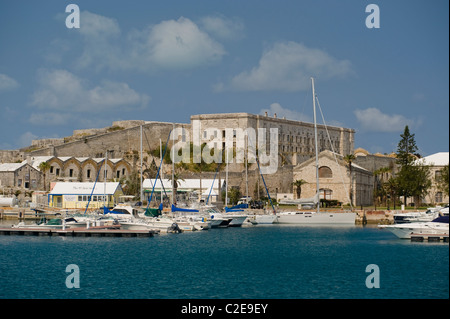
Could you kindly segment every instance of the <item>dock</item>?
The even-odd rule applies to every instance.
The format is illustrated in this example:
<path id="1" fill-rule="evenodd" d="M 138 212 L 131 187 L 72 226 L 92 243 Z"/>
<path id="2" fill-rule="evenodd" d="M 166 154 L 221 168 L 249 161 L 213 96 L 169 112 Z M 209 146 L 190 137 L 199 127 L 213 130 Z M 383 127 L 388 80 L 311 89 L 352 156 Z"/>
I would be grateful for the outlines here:
<path id="1" fill-rule="evenodd" d="M 421 242 L 425 241 L 430 242 L 439 242 L 441 241 L 449 243 L 449 235 L 447 234 L 411 234 L 411 241 L 414 242 Z"/>
<path id="2" fill-rule="evenodd" d="M 157 234 L 159 234 L 159 230 L 154 229 L 150 230 L 124 230 L 119 227 L 115 227 L 107 226 L 109 227 L 98 226 L 100 227 L 80 228 L 68 228 L 64 230 L 60 229 L 56 229 L 44 228 L 40 229 L 34 228 L 0 228 L 0 235 L 36 236 L 52 236 L 75 237 L 152 237 Z"/>

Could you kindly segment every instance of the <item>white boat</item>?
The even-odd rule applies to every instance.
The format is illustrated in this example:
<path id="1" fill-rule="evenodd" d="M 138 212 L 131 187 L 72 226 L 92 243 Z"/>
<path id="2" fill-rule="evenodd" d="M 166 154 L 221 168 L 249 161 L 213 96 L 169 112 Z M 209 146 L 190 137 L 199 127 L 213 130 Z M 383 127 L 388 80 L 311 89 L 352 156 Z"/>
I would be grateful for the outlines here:
<path id="1" fill-rule="evenodd" d="M 80 221 L 72 217 L 66 218 L 54 218 L 48 220 L 44 218 L 38 222 L 33 224 L 25 224 L 24 222 L 20 222 L 16 225 L 13 225 L 12 228 L 16 228 L 39 229 L 58 229 L 71 228 L 86 227 L 87 224 L 85 220 Z"/>
<path id="2" fill-rule="evenodd" d="M 273 224 L 277 219 L 277 215 L 275 214 L 249 214 L 247 220 L 245 221 L 254 225 L 271 224 Z"/>
<path id="3" fill-rule="evenodd" d="M 434 207 L 436 208 L 431 208 L 424 212 L 420 212 L 418 211 L 414 212 L 398 213 L 393 214 L 394 223 L 397 224 L 406 223 L 431 221 L 436 218 L 441 214 L 445 215 L 446 213 L 448 216 L 448 207 L 443 208 L 441 207 Z"/>
<path id="4" fill-rule="evenodd" d="M 247 219 L 248 215 L 242 214 L 229 213 L 225 213 L 222 215 L 226 218 L 231 218 L 231 220 L 229 224 L 227 225 L 230 227 L 238 227 L 242 226 L 242 225 L 246 219 Z"/>
<path id="5" fill-rule="evenodd" d="M 284 224 L 342 224 L 355 225 L 356 213 L 348 212 L 342 212 L 344 213 L 336 212 L 305 212 L 296 211 L 292 212 L 281 212 L 277 213 L 277 223 Z"/>
<path id="6" fill-rule="evenodd" d="M 319 187 L 319 177 L 318 146 L 317 130 L 316 111 L 316 96 L 314 86 L 314 79 L 311 77 L 312 87 L 313 104 L 314 124 L 315 147 L 316 169 L 316 193 L 314 197 L 310 199 L 305 199 L 291 200 L 292 203 L 299 204 L 311 204 L 317 207 L 317 211 L 307 212 L 294 211 L 292 212 L 281 212 L 277 213 L 277 223 L 284 224 L 324 224 L 328 225 L 343 224 L 354 225 L 356 220 L 356 213 L 352 212 L 344 212 L 340 213 L 332 212 L 320 212 Z"/>
<path id="7" fill-rule="evenodd" d="M 389 225 L 379 225 L 378 227 L 392 232 L 393 234 L 402 239 L 407 239 L 411 238 L 411 234 L 434 234 L 449 235 L 449 215 L 445 216 L 440 216 L 432 221 L 428 222 L 405 223 Z"/>
<path id="8" fill-rule="evenodd" d="M 107 215 L 115 218 L 120 224 L 123 229 L 134 230 L 139 230 L 156 229 L 162 232 L 176 232 L 180 230 L 178 224 L 173 220 L 169 218 L 161 217 L 148 217 L 143 214 L 140 210 L 134 207 L 127 205 L 118 205 L 111 210 Z"/>
<path id="9" fill-rule="evenodd" d="M 215 206 L 211 205 L 203 205 L 199 207 L 199 209 L 200 213 L 204 216 L 206 216 L 211 223 L 211 228 L 219 228 L 217 227 L 223 228 L 228 227 L 232 219 L 232 218 L 228 216 L 224 216 L 220 210 Z"/>

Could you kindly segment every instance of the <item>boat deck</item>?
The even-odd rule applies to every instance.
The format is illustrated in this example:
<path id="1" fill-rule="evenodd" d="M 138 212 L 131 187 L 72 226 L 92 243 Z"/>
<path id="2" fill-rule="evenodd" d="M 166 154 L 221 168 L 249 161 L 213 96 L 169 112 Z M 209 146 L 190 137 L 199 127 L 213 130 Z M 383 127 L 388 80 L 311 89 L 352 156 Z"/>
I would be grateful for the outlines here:
<path id="1" fill-rule="evenodd" d="M 31 228 L 0 228 L 0 235 L 8 235 L 31 236 L 53 236 L 88 237 L 151 237 L 159 233 L 159 230 L 126 230 L 120 229 L 120 226 L 97 226 L 99 227 L 81 228 L 68 228 L 64 230 L 60 229 L 55 229 L 45 228 L 41 229 Z"/>

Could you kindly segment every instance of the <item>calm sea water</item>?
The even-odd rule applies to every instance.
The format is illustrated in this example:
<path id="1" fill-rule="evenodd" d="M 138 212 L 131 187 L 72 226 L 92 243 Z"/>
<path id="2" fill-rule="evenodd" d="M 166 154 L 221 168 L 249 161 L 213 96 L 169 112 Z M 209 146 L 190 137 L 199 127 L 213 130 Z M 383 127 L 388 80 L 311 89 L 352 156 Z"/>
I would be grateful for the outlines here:
<path id="1" fill-rule="evenodd" d="M 281 299 L 426 298 L 449 298 L 449 246 L 443 243 L 412 243 L 408 240 L 400 240 L 390 233 L 376 228 L 348 227 L 298 227 L 275 225 L 244 228 L 220 229 L 189 233 L 160 235 L 152 238 L 83 238 L 0 236 L 0 298 L 102 298 L 132 298 L 195 299 L 200 298 Z M 372 274 L 365 271 L 368 264 L 376 264 L 380 271 L 380 288 L 366 288 L 366 277 Z M 66 266 L 73 263 L 79 267 L 80 288 L 67 289 L 66 278 L 71 274 L 66 272 Z"/>

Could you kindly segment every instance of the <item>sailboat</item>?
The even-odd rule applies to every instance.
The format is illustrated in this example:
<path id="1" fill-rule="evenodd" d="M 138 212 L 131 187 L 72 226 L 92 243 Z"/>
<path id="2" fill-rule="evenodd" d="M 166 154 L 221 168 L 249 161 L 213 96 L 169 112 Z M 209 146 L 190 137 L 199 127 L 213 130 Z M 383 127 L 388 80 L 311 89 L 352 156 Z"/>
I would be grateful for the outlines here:
<path id="1" fill-rule="evenodd" d="M 341 213 L 331 212 L 320 212 L 319 187 L 319 178 L 318 147 L 316 112 L 316 98 L 314 84 L 314 78 L 311 78 L 312 87 L 313 103 L 314 126 L 315 140 L 316 175 L 316 194 L 313 198 L 307 199 L 292 200 L 288 203 L 300 204 L 311 203 L 317 207 L 317 211 L 305 212 L 296 211 L 288 212 L 281 212 L 277 213 L 277 223 L 284 224 L 324 224 L 328 225 L 345 224 L 355 224 L 356 217 L 356 213 L 352 212 L 345 212 Z"/>

